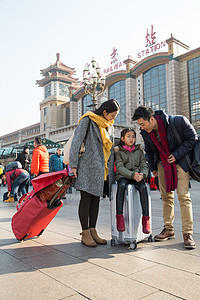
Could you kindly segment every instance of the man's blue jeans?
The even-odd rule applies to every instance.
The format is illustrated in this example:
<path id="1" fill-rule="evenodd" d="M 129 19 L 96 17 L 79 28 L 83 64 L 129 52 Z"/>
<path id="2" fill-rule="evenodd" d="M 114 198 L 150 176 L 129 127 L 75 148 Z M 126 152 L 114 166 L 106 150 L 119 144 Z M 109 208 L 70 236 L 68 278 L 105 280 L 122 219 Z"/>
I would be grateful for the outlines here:
<path id="1" fill-rule="evenodd" d="M 28 172 L 24 172 L 20 174 L 14 181 L 11 188 L 10 196 L 13 197 L 17 192 L 17 190 L 20 186 L 20 190 L 22 193 L 23 196 L 26 192 L 26 188 L 25 190 L 26 185 L 29 181 L 30 180 L 30 176 Z"/>

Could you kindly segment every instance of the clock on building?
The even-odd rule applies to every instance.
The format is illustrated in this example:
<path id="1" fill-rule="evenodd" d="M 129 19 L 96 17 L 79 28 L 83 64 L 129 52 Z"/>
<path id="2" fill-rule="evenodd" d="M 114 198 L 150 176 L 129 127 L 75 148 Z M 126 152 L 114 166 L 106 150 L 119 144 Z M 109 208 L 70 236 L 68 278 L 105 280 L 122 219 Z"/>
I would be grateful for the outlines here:
<path id="1" fill-rule="evenodd" d="M 59 84 L 59 94 L 62 96 L 68 97 L 69 95 L 69 91 L 68 86 L 63 84 Z"/>
<path id="2" fill-rule="evenodd" d="M 51 84 L 49 84 L 49 85 L 45 87 L 45 98 L 49 97 L 50 95 L 51 97 Z"/>

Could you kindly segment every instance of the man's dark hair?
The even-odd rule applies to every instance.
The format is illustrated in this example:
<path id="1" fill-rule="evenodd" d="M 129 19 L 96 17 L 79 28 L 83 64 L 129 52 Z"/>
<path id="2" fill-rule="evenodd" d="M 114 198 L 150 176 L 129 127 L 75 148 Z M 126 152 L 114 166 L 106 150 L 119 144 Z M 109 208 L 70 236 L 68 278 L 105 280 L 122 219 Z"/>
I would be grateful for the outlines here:
<path id="1" fill-rule="evenodd" d="M 134 116 L 133 114 L 132 121 L 135 121 L 141 118 L 145 119 L 143 120 L 147 120 L 149 121 L 152 116 L 153 116 L 154 112 L 150 107 L 140 106 L 136 109 L 135 108 Z"/>
<path id="2" fill-rule="evenodd" d="M 40 137 L 36 137 L 35 140 L 35 141 L 37 144 L 38 145 L 42 145 L 42 139 Z"/>

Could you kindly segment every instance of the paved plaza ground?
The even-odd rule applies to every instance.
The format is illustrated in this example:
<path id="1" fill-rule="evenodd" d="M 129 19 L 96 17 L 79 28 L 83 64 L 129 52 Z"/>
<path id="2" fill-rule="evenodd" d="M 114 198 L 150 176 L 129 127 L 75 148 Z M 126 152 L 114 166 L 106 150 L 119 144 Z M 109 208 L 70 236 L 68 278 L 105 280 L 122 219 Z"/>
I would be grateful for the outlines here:
<path id="1" fill-rule="evenodd" d="M 191 193 L 193 202 L 194 220 L 194 236 L 197 246 L 196 250 L 187 250 L 183 247 L 180 212 L 178 200 L 175 200 L 175 229 L 176 239 L 163 242 L 151 242 L 146 241 L 139 243 L 136 250 L 129 249 L 127 245 L 118 245 L 111 248 L 110 241 L 111 237 L 110 228 L 110 204 L 107 198 L 100 201 L 100 212 L 97 229 L 101 236 L 108 239 L 108 243 L 105 247 L 99 245 L 95 248 L 88 248 L 80 243 L 80 227 L 77 214 L 77 210 L 79 198 L 79 193 L 75 191 L 64 200 L 64 205 L 55 218 L 47 228 L 41 237 L 25 241 L 21 243 L 16 240 L 11 229 L 11 219 L 16 210 L 16 203 L 8 203 L 0 202 L 0 300 L 20 299 L 43 299 L 50 299 L 54 300 L 61 299 L 77 300 L 82 299 L 96 299 L 100 300 L 109 299 L 146 299 L 150 300 L 155 299 L 200 299 L 200 184 L 192 181 Z M 158 191 L 151 191 L 152 206 L 153 236 L 161 231 L 163 225 L 162 218 L 162 202 Z M 0 198 L 6 189 L 1 187 Z"/>

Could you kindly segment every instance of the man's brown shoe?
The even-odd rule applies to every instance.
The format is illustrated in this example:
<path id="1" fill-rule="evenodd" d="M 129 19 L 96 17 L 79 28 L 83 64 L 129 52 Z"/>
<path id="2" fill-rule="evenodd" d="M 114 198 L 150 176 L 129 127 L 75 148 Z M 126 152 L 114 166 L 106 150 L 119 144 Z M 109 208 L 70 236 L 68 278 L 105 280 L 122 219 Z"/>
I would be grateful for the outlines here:
<path id="1" fill-rule="evenodd" d="M 183 234 L 184 243 L 184 247 L 188 249 L 195 249 L 196 247 L 196 246 L 195 242 L 192 236 L 192 234 L 188 233 L 184 233 L 186 234 Z"/>
<path id="2" fill-rule="evenodd" d="M 164 228 L 160 234 L 155 236 L 154 235 L 154 240 L 157 241 L 163 241 L 173 238 L 175 238 L 175 235 L 173 230 L 170 230 L 166 228 Z"/>

